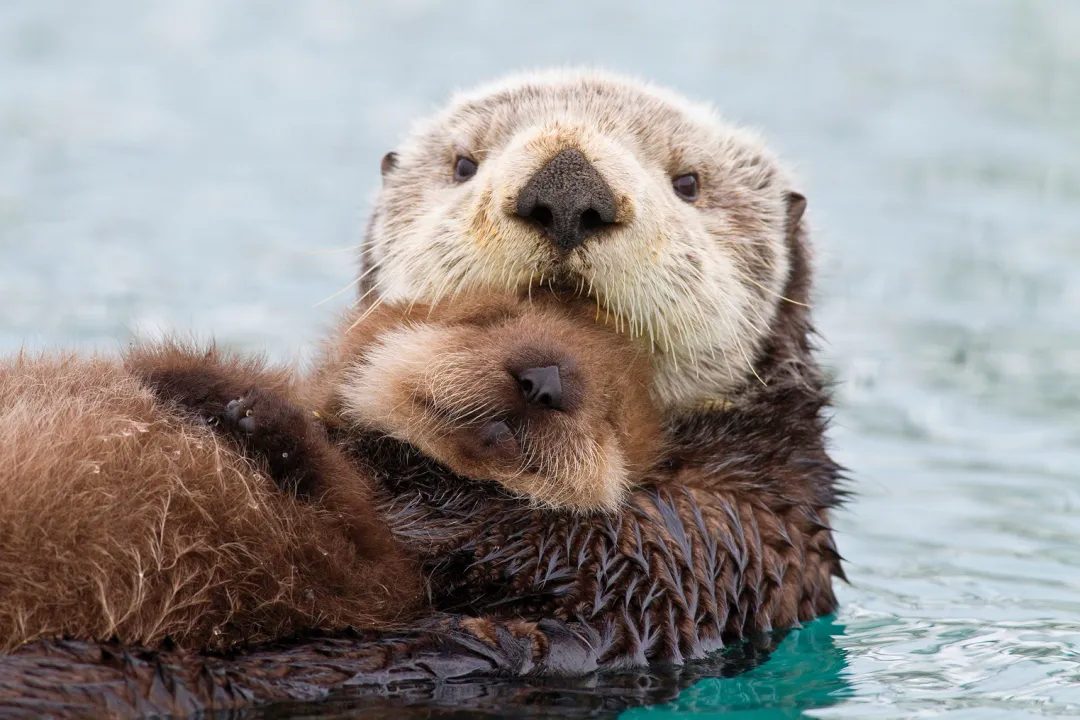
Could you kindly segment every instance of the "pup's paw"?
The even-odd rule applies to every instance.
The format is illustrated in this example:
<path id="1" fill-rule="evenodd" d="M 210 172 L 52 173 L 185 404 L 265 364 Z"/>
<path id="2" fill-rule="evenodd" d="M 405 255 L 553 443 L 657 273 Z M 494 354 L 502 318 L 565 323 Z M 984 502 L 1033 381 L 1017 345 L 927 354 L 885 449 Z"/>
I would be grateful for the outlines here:
<path id="1" fill-rule="evenodd" d="M 308 474 L 312 444 L 313 420 L 303 410 L 286 399 L 272 392 L 254 388 L 243 395 L 228 402 L 221 417 L 221 428 L 235 436 L 250 457 L 266 460 L 271 476 L 280 487 L 303 493 L 303 488 L 298 486 L 301 478 Z"/>
<path id="2" fill-rule="evenodd" d="M 228 421 L 235 424 L 236 428 L 247 437 L 254 435 L 255 423 L 254 408 L 258 403 L 260 393 L 256 390 L 243 397 L 232 400 L 226 405 L 225 416 Z"/>

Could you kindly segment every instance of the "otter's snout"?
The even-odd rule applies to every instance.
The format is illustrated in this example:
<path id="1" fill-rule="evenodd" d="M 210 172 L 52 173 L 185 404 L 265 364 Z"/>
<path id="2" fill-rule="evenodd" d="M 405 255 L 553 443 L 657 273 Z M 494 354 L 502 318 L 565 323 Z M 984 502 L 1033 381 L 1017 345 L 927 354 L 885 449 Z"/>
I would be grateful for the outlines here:
<path id="1" fill-rule="evenodd" d="M 542 228 L 548 238 L 562 251 L 569 251 L 581 245 L 600 229 L 615 223 L 617 206 L 610 189 L 600 174 L 578 149 L 566 149 L 554 157 L 529 180 L 518 196 L 516 210 L 519 216 L 533 222 Z"/>
<path id="2" fill-rule="evenodd" d="M 563 389 L 558 366 L 550 366 L 527 369 L 517 374 L 516 378 L 528 404 L 541 406 L 556 410 L 564 410 Z"/>

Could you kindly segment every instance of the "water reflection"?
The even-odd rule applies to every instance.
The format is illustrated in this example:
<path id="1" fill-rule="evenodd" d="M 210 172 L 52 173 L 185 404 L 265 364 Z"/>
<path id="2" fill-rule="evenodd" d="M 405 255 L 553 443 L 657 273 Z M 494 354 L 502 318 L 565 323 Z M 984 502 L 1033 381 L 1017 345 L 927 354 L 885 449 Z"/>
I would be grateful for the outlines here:
<path id="1" fill-rule="evenodd" d="M 475 717 L 506 718 L 536 717 L 599 718 L 675 717 L 681 713 L 716 713 L 755 710 L 766 714 L 751 714 L 746 717 L 798 717 L 801 710 L 827 707 L 852 694 L 845 674 L 845 651 L 835 640 L 844 633 L 844 626 L 832 618 L 824 618 L 789 633 L 772 634 L 731 648 L 706 660 L 692 662 L 681 668 L 654 668 L 647 672 L 612 673 L 583 679 L 519 681 L 484 678 L 434 684 L 401 685 L 375 696 L 343 693 L 318 704 L 282 704 L 238 715 L 245 720 L 270 720 L 306 716 L 325 718 L 426 718 Z"/>
<path id="2" fill-rule="evenodd" d="M 623 720 L 665 720 L 690 714 L 699 715 L 737 713 L 737 717 L 756 720 L 805 717 L 804 711 L 830 707 L 852 696 L 854 691 L 848 672 L 847 653 L 838 639 L 844 635 L 845 625 L 834 618 L 823 618 L 790 633 L 779 645 L 767 662 L 746 672 L 711 677 L 696 684 L 685 691 L 673 702 L 623 713 Z"/>

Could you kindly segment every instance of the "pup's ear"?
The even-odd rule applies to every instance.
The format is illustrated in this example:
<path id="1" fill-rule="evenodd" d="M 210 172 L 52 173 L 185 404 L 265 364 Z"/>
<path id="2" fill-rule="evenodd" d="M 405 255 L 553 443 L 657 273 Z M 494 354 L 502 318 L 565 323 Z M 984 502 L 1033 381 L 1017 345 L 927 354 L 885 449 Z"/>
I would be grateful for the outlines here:
<path id="1" fill-rule="evenodd" d="M 380 164 L 381 174 L 384 178 L 397 167 L 398 156 L 396 152 L 391 151 L 385 154 L 382 159 Z"/>

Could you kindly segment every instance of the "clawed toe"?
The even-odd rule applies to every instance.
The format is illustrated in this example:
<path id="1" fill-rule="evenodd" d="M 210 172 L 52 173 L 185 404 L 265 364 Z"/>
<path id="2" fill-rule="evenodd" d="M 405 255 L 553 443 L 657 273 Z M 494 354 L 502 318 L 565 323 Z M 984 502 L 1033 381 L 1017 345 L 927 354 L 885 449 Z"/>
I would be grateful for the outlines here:
<path id="1" fill-rule="evenodd" d="M 253 434 L 255 427 L 255 422 L 253 413 L 243 397 L 230 401 L 227 405 L 225 411 L 226 416 L 233 422 L 236 423 L 240 430 L 249 435 Z"/>

